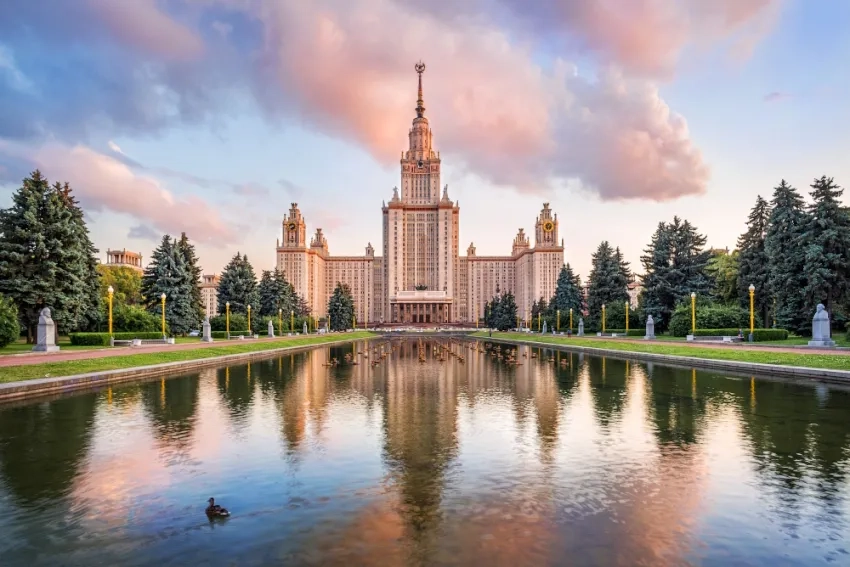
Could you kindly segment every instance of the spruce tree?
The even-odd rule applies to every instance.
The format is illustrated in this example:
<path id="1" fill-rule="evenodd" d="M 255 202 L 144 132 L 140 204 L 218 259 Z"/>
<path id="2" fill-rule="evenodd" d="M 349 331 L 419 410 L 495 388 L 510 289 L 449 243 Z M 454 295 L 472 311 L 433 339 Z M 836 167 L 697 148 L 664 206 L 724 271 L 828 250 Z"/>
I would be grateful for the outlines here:
<path id="1" fill-rule="evenodd" d="M 204 309 L 200 285 L 202 274 L 202 270 L 199 263 L 193 243 L 192 245 L 184 231 L 176 245 L 179 253 L 182 257 L 183 263 L 185 270 L 185 284 L 190 293 L 191 301 L 191 308 L 194 320 L 199 324 L 204 318 Z"/>
<path id="2" fill-rule="evenodd" d="M 569 310 L 573 309 L 574 318 L 578 318 L 583 311 L 583 301 L 580 278 L 578 274 L 574 274 L 569 262 L 562 267 L 557 281 L 555 293 L 550 302 L 553 309 L 561 312 L 562 316 L 568 316 Z"/>
<path id="3" fill-rule="evenodd" d="M 706 267 L 706 272 L 711 282 L 711 295 L 714 300 L 725 305 L 738 304 L 739 258 L 739 250 L 734 250 L 730 253 L 727 248 L 723 250 L 714 250 Z"/>
<path id="4" fill-rule="evenodd" d="M 493 327 L 501 331 L 504 331 L 515 327 L 517 316 L 517 307 L 514 296 L 511 292 L 503 292 L 499 298 L 495 310 L 495 317 L 493 323 Z"/>
<path id="5" fill-rule="evenodd" d="M 834 319 L 833 310 L 843 304 L 850 294 L 850 219 L 842 208 L 840 200 L 843 190 L 833 182 L 833 178 L 822 176 L 811 185 L 812 202 L 808 209 L 808 221 L 802 233 L 801 248 L 804 256 L 806 280 L 804 290 L 805 300 L 804 307 L 807 314 L 814 314 L 817 304 L 822 303 Z"/>
<path id="6" fill-rule="evenodd" d="M 770 288 L 770 274 L 769 261 L 765 244 L 766 235 L 769 227 L 771 211 L 769 203 L 759 195 L 753 208 L 749 214 L 747 222 L 747 230 L 738 238 L 737 245 L 739 250 L 738 259 L 737 295 L 740 305 L 749 307 L 749 286 L 753 285 L 757 291 L 755 297 L 755 308 L 762 316 L 762 321 L 769 321 L 769 311 L 773 305 L 773 294 Z"/>
<path id="7" fill-rule="evenodd" d="M 778 326 L 795 332 L 803 332 L 810 327 L 811 315 L 805 313 L 805 304 L 804 291 L 806 287 L 805 254 L 801 247 L 801 241 L 808 222 L 803 200 L 798 191 L 783 180 L 774 190 L 771 206 L 770 220 L 765 237 L 765 249 L 768 260 L 769 273 L 767 290 L 755 289 L 755 296 L 772 293 L 776 302 L 775 317 Z"/>
<path id="8" fill-rule="evenodd" d="M 183 253 L 179 248 L 179 241 L 174 240 L 168 235 L 164 235 L 160 244 L 153 252 L 149 263 L 142 278 L 142 293 L 146 309 L 153 315 L 161 318 L 162 310 L 162 293 L 166 295 L 165 306 L 165 316 L 168 329 L 173 334 L 184 334 L 196 327 L 198 321 L 193 298 L 193 290 L 190 284 L 191 272 L 185 261 Z"/>
<path id="9" fill-rule="evenodd" d="M 273 271 L 263 270 L 258 288 L 260 315 L 276 317 L 279 309 L 287 315 L 296 308 L 295 301 L 294 291 L 291 285 L 287 282 L 283 273 L 277 267 Z"/>
<path id="10" fill-rule="evenodd" d="M 217 292 L 219 312 L 223 314 L 226 308 L 226 303 L 230 302 L 230 309 L 232 313 L 247 313 L 247 306 L 251 305 L 253 310 L 260 307 L 260 298 L 257 281 L 253 268 L 248 260 L 247 256 L 242 256 L 238 251 L 222 272 Z"/>
<path id="11" fill-rule="evenodd" d="M 97 300 L 90 291 L 98 286 L 92 283 L 93 248 L 87 234 L 81 213 L 69 193 L 65 197 L 62 187 L 51 187 L 46 178 L 37 170 L 24 180 L 21 187 L 12 197 L 12 206 L 0 212 L 0 292 L 13 301 L 17 308 L 21 323 L 27 330 L 28 341 L 32 343 L 41 309 L 48 307 L 57 326 L 57 332 L 72 330 L 85 324 L 87 315 L 97 308 Z"/>
<path id="12" fill-rule="evenodd" d="M 328 310 L 329 326 L 332 331 L 341 331 L 352 328 L 354 315 L 354 303 L 349 286 L 338 282 L 328 304 Z"/>
<path id="13" fill-rule="evenodd" d="M 587 304 L 588 310 L 588 320 L 596 323 L 601 321 L 602 305 L 617 303 L 623 303 L 629 299 L 627 289 L 630 272 L 628 265 L 624 260 L 619 249 L 612 249 L 607 241 L 603 241 L 592 256 L 592 268 L 589 278 L 589 284 Z"/>

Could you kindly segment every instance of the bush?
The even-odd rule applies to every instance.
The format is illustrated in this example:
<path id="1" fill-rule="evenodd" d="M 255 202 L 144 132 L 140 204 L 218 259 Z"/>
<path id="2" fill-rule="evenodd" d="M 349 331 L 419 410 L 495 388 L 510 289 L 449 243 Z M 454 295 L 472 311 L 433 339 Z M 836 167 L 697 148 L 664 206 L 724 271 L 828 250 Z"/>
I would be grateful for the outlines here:
<path id="1" fill-rule="evenodd" d="M 152 314 L 142 307 L 138 306 L 121 305 L 113 308 L 113 331 L 128 332 L 156 332 L 161 330 L 161 317 Z"/>
<path id="2" fill-rule="evenodd" d="M 21 328 L 18 317 L 18 311 L 16 305 L 9 299 L 0 296 L 0 349 L 17 340 L 21 333 Z"/>
<path id="3" fill-rule="evenodd" d="M 743 333 L 744 339 L 747 340 L 749 333 L 749 327 L 738 327 L 736 328 L 701 329 L 697 329 L 693 334 L 698 337 L 713 336 L 738 336 L 739 331 Z M 757 342 L 787 339 L 789 334 L 787 330 L 783 329 L 757 329 L 753 330 L 754 340 Z M 689 330 L 687 334 L 692 334 Z"/>
<path id="4" fill-rule="evenodd" d="M 230 313 L 230 324 L 231 334 L 234 334 L 234 330 L 239 329 L 248 329 L 247 318 L 246 314 L 234 313 Z M 227 329 L 226 315 L 219 315 L 210 319 L 211 330 L 216 331 L 226 331 Z"/>
<path id="5" fill-rule="evenodd" d="M 749 329 L 749 311 L 740 307 L 704 303 L 697 305 L 696 314 L 696 322 L 697 330 L 735 329 L 736 336 L 739 328 Z M 691 333 L 691 309 L 690 302 L 679 304 L 672 314 L 669 327 L 670 334 L 679 337 L 683 337 Z M 760 327 L 760 319 L 756 316 L 756 325 Z"/>
<path id="6" fill-rule="evenodd" d="M 77 346 L 110 346 L 110 337 L 109 333 L 71 333 L 70 338 L 71 344 Z M 113 333 L 113 337 L 117 340 L 148 339 L 162 339 L 162 333 L 158 331 L 156 332 L 131 332 Z"/>
<path id="7" fill-rule="evenodd" d="M 783 340 L 787 339 L 789 334 L 787 330 L 783 329 L 754 329 L 753 333 L 755 342 L 779 340 Z M 745 338 L 748 334 L 748 330 L 744 330 Z"/>

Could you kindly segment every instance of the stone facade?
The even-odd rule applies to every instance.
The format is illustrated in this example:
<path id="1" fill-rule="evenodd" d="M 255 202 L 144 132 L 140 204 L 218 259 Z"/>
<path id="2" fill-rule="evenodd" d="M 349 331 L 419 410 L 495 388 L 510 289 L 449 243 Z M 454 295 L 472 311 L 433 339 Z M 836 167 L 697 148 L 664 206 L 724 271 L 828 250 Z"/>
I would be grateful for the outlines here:
<path id="1" fill-rule="evenodd" d="M 382 204 L 382 256 L 376 256 L 372 243 L 367 244 L 364 256 L 332 256 L 320 227 L 308 243 L 306 221 L 295 202 L 282 223 L 282 241 L 278 240 L 276 264 L 317 316 L 325 316 L 329 299 L 338 282 L 349 285 L 354 298 L 357 321 L 375 323 L 473 323 L 484 315 L 484 305 L 500 290 L 514 292 L 521 317 L 529 316 L 533 302 L 553 295 L 564 258 L 563 241 L 559 238 L 557 217 L 545 202 L 534 224 L 534 246 L 521 227 L 517 233 L 510 256 L 477 256 L 474 245 L 468 247 L 466 256 L 460 256 L 459 243 L 460 206 L 449 198 L 448 186 L 441 187 L 441 158 L 432 146 L 433 136 L 425 111 L 422 90 L 423 65 L 418 63 L 419 85 L 416 114 L 409 132 L 409 148 L 401 153 L 400 165 L 401 185 L 393 189 L 392 199 Z"/>
<path id="2" fill-rule="evenodd" d="M 217 292 L 220 276 L 213 274 L 211 275 L 202 275 L 202 279 L 200 285 L 202 301 L 206 317 L 215 317 L 218 313 L 218 305 Z"/>
<path id="3" fill-rule="evenodd" d="M 124 250 L 107 250 L 106 254 L 107 256 L 106 266 L 121 267 L 129 267 L 142 274 L 144 270 L 142 263 L 142 256 L 140 253 Z"/>

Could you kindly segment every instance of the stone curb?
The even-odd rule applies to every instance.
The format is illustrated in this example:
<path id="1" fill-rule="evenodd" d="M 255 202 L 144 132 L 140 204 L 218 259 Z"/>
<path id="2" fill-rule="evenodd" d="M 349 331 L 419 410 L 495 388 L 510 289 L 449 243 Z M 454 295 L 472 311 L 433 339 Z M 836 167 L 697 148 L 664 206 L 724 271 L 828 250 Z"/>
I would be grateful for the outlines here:
<path id="1" fill-rule="evenodd" d="M 850 371 L 757 363 L 737 361 L 709 359 L 693 357 L 608 349 L 603 348 L 529 341 L 520 339 L 505 339 L 493 337 L 472 337 L 478 340 L 508 344 L 520 344 L 556 350 L 579 352 L 621 359 L 637 359 L 646 361 L 730 371 L 784 377 L 794 379 L 802 378 L 845 385 L 850 384 Z"/>
<path id="2" fill-rule="evenodd" d="M 200 369 L 224 365 L 235 362 L 245 362 L 262 358 L 270 358 L 277 355 L 304 352 L 318 347 L 331 346 L 362 340 L 370 340 L 377 337 L 364 337 L 343 339 L 307 345 L 289 346 L 251 352 L 209 357 L 194 360 L 180 361 L 129 368 L 99 371 L 83 374 L 60 377 L 43 378 L 4 383 L 0 383 L 0 403 L 55 394 L 62 394 L 162 376 L 177 372 L 184 373 Z"/>

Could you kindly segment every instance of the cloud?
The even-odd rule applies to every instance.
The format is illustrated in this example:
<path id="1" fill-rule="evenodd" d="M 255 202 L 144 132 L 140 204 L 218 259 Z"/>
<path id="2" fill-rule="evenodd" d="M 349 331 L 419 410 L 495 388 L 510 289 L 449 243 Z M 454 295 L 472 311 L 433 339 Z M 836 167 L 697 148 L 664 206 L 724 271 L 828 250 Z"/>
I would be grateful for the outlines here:
<path id="1" fill-rule="evenodd" d="M 689 47 L 735 41 L 754 26 L 763 25 L 776 0 L 666 1 L 662 0 L 548 1 L 491 0 L 415 2 L 408 0 L 346 0 L 250 2 L 239 0 L 196 0 L 186 5 L 169 3 L 167 14 L 152 0 L 137 1 L 130 10 L 110 0 L 89 0 L 84 11 L 53 2 L 47 11 L 41 1 L 8 0 L 0 5 L 0 36 L 9 37 L 18 54 L 26 54 L 24 72 L 50 61 L 49 72 L 27 74 L 39 90 L 56 94 L 41 101 L 15 99 L 0 121 L 0 137 L 56 136 L 71 143 L 87 140 L 90 132 L 107 127 L 114 136 L 158 132 L 176 124 L 212 121 L 240 106 L 232 102 L 249 97 L 269 118 L 295 120 L 322 132 L 358 143 L 384 164 L 396 163 L 413 113 L 416 80 L 411 64 L 426 57 L 425 102 L 438 146 L 458 170 L 467 170 L 494 184 L 540 192 L 574 181 L 605 199 L 670 199 L 704 192 L 710 171 L 689 136 L 686 121 L 669 108 L 647 77 L 669 77 Z M 597 74 L 579 73 L 569 57 L 587 53 L 597 60 Z M 544 65 L 538 56 L 542 45 L 557 45 L 559 57 Z M 27 30 L 34 20 L 40 23 L 37 41 Z M 216 182 L 193 176 L 183 178 L 198 185 Z M 68 43 L 89 47 L 68 50 Z M 178 178 L 179 172 L 158 172 Z M 294 194 L 299 189 L 280 185 Z"/>
<path id="2" fill-rule="evenodd" d="M 114 152 L 118 154 L 122 154 L 123 156 L 124 152 L 121 149 L 114 141 L 110 140 L 108 142 L 108 147 Z"/>
<path id="3" fill-rule="evenodd" d="M 50 180 L 69 181 L 82 206 L 89 211 L 102 211 L 106 210 L 131 216 L 156 229 L 173 234 L 185 232 L 194 240 L 216 248 L 231 245 L 237 235 L 231 225 L 223 220 L 215 209 L 196 195 L 174 195 L 154 178 L 137 174 L 129 167 L 120 161 L 84 146 L 67 147 L 53 142 L 36 149 L 0 140 L 0 157 L 4 154 L 12 158 L 31 162 L 31 168 L 39 168 Z"/>
<path id="4" fill-rule="evenodd" d="M 775 91 L 769 93 L 763 97 L 763 101 L 768 103 L 772 102 L 776 102 L 787 99 L 793 96 L 789 93 Z"/>
<path id="5" fill-rule="evenodd" d="M 233 184 L 233 190 L 237 195 L 248 196 L 264 196 L 269 194 L 269 189 L 257 183 L 245 183 L 241 184 Z"/>
<path id="6" fill-rule="evenodd" d="M 286 179 L 279 179 L 278 184 L 289 196 L 296 199 L 300 197 L 303 193 L 303 189 L 296 184 Z"/>
<path id="7" fill-rule="evenodd" d="M 146 225 L 138 225 L 130 228 L 127 235 L 128 238 L 133 239 L 147 240 L 157 242 L 162 238 L 162 235 L 158 232 Z"/>
<path id="8" fill-rule="evenodd" d="M 316 229 L 321 228 L 324 234 L 326 235 L 349 223 L 345 217 L 337 215 L 331 212 L 325 211 L 320 209 L 313 212 L 311 222 Z"/>

